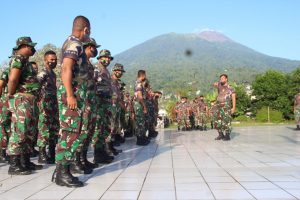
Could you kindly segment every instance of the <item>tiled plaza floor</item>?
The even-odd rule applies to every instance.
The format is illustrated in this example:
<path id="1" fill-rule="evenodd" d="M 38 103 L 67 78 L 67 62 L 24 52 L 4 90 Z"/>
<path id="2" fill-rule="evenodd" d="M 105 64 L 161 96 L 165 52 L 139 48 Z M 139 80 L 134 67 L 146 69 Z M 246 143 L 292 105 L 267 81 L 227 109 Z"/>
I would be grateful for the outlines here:
<path id="1" fill-rule="evenodd" d="M 228 142 L 213 140 L 217 133 L 211 130 L 206 132 L 195 131 L 187 132 L 179 132 L 172 130 L 161 130 L 159 136 L 146 147 L 136 147 L 134 138 L 127 140 L 126 144 L 121 146 L 124 151 L 112 164 L 99 167 L 90 175 L 81 175 L 80 179 L 85 182 L 85 186 L 81 188 L 58 187 L 50 181 L 51 176 L 55 165 L 48 166 L 43 170 L 27 176 L 12 176 L 7 175 L 8 166 L 0 164 L 0 200 L 17 200 L 21 199 L 36 200 L 40 199 L 47 200 L 95 200 L 99 199 L 108 200 L 138 199 L 145 200 L 181 200 L 185 199 L 214 200 L 250 200 L 254 199 L 265 200 L 271 200 L 300 199 L 300 131 L 295 131 L 292 126 L 272 126 L 268 127 L 259 127 L 235 128 L 232 135 L 233 139 Z"/>

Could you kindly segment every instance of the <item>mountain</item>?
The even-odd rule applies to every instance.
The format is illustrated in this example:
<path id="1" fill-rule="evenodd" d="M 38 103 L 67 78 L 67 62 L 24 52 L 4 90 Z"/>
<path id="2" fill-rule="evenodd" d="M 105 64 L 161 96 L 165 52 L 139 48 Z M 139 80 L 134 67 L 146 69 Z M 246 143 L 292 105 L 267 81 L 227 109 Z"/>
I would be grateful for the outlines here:
<path id="1" fill-rule="evenodd" d="M 115 56 L 114 62 L 122 63 L 125 67 L 127 72 L 124 78 L 131 86 L 134 80 L 138 69 L 145 69 L 152 85 L 157 89 L 163 89 L 171 92 L 186 87 L 190 87 L 190 90 L 200 90 L 207 93 L 211 88 L 210 86 L 213 81 L 216 81 L 221 73 L 227 73 L 231 79 L 237 82 L 250 81 L 254 79 L 255 75 L 268 69 L 272 69 L 284 71 L 291 71 L 300 65 L 300 61 L 291 60 L 265 55 L 236 42 L 228 37 L 216 31 L 204 31 L 197 33 L 181 34 L 171 33 L 162 35 L 149 40 L 125 51 Z"/>

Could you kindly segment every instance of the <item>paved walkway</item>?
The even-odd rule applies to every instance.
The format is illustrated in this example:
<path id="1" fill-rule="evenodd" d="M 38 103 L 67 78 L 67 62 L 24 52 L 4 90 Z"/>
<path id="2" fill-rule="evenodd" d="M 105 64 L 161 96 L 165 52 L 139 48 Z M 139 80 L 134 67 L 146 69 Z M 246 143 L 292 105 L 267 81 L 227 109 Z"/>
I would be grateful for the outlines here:
<path id="1" fill-rule="evenodd" d="M 75 188 L 59 187 L 49 181 L 55 165 L 48 166 L 43 170 L 28 176 L 7 176 L 8 165 L 0 165 L 0 200 L 26 199 L 31 200 L 41 199 L 46 200 L 56 200 L 60 199 L 69 200 L 73 199 L 80 200 L 91 200 L 102 199 L 108 200 L 137 199 L 172 200 L 195 199 L 208 200 L 212 199 L 233 200 L 263 199 L 267 200 L 276 199 L 280 200 L 291 199 L 300 199 L 300 132 L 293 130 L 293 126 L 274 126 L 270 127 L 234 128 L 233 138 L 230 142 L 214 141 L 216 131 L 199 132 L 201 131 L 181 132 L 170 130 L 162 130 L 157 138 L 147 147 L 139 147 L 134 145 L 134 139 L 130 139 L 121 147 L 126 151 L 116 158 L 114 163 L 97 168 L 92 175 L 81 175 L 80 179 L 85 182 L 85 186 L 81 188 Z"/>

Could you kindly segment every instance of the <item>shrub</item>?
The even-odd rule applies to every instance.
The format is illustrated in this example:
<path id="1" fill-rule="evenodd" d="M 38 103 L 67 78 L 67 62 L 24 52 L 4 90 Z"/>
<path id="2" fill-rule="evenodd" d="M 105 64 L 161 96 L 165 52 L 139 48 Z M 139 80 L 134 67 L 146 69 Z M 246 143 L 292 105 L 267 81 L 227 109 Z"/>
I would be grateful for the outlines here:
<path id="1" fill-rule="evenodd" d="M 270 118 L 270 122 L 277 123 L 282 122 L 284 121 L 282 112 L 275 110 L 274 110 L 270 108 L 269 113 Z M 266 107 L 264 107 L 257 111 L 256 118 L 256 120 L 259 122 L 268 122 L 268 108 Z"/>

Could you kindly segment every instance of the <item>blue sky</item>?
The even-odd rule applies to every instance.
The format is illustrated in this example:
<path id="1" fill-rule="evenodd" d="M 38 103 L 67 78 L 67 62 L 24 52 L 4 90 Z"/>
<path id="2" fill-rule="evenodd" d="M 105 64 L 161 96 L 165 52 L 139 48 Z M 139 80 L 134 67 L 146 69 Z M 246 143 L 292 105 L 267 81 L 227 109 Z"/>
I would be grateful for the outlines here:
<path id="1" fill-rule="evenodd" d="M 72 22 L 75 16 L 84 15 L 90 19 L 92 30 L 92 35 L 103 48 L 110 49 L 113 55 L 117 54 L 147 40 L 159 35 L 172 32 L 181 33 L 189 33 L 206 29 L 213 29 L 221 32 L 237 42 L 256 50 L 262 53 L 273 56 L 300 60 L 300 0 L 294 0 L 188 0 L 184 1 L 172 0 L 111 0 L 107 1 L 99 0 L 90 1 L 68 0 L 29 0 L 25 1 L 9 0 L 1 2 L 0 18 L 1 22 L 1 38 L 0 63 L 7 59 L 18 36 L 31 36 L 34 41 L 38 43 L 37 49 L 50 42 L 60 47 L 67 36 L 70 35 Z"/>

